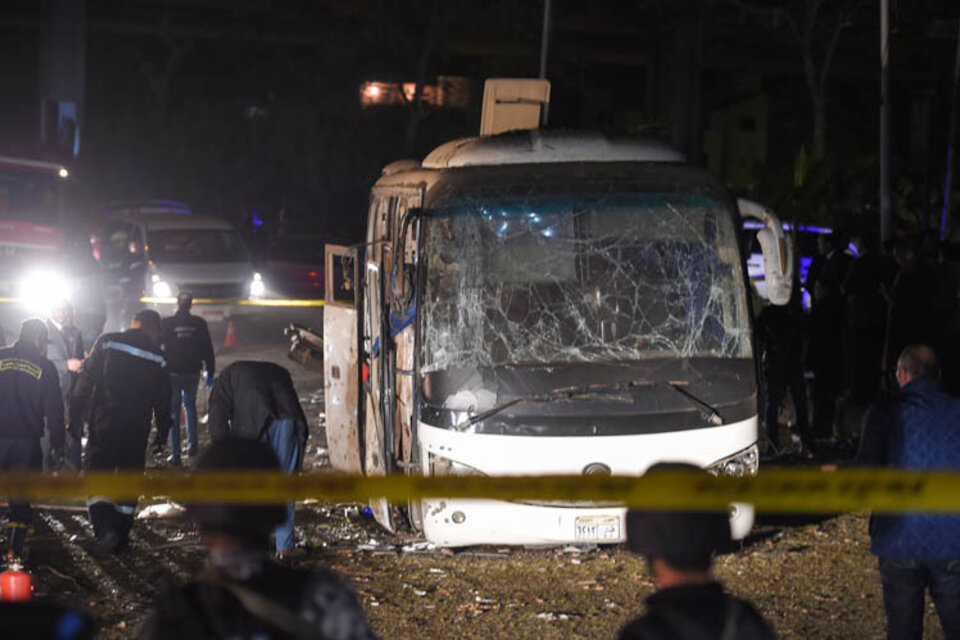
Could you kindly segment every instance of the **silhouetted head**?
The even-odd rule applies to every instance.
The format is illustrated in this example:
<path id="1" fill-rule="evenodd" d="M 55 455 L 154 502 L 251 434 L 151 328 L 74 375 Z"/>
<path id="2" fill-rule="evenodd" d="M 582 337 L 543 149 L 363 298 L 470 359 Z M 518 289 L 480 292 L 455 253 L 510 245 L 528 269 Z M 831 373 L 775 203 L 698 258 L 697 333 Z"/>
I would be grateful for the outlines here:
<path id="1" fill-rule="evenodd" d="M 131 323 L 131 327 L 142 331 L 154 342 L 159 344 L 161 336 L 161 319 L 159 313 L 153 310 L 145 309 L 136 313 Z"/>
<path id="2" fill-rule="evenodd" d="M 21 326 L 18 342 L 31 346 L 39 350 L 45 350 L 48 339 L 48 330 L 44 321 L 38 318 L 31 318 L 24 321 Z"/>

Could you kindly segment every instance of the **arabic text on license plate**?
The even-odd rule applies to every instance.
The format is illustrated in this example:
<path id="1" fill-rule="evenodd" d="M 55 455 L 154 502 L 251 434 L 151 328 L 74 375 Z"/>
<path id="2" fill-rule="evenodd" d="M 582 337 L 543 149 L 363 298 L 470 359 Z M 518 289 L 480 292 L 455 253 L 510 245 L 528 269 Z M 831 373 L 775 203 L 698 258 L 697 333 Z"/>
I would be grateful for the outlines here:
<path id="1" fill-rule="evenodd" d="M 610 515 L 606 516 L 581 516 L 575 518 L 575 540 L 603 541 L 619 541 L 621 521 L 620 517 L 615 515 Z"/>

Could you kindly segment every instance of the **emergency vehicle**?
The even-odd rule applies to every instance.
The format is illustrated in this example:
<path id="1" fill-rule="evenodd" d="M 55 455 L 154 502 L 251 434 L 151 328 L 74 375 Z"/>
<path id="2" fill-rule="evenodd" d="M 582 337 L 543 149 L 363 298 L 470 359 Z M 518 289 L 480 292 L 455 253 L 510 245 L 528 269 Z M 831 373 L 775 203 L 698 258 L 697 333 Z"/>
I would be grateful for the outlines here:
<path id="1" fill-rule="evenodd" d="M 89 339 L 101 331 L 105 317 L 101 280 L 98 266 L 90 254 L 89 246 L 75 222 L 81 208 L 77 187 L 67 167 L 59 163 L 0 155 L 0 324 L 6 331 L 8 341 L 14 338 L 20 322 L 27 317 L 47 314 L 55 303 L 67 301 L 73 305 L 76 323 Z"/>

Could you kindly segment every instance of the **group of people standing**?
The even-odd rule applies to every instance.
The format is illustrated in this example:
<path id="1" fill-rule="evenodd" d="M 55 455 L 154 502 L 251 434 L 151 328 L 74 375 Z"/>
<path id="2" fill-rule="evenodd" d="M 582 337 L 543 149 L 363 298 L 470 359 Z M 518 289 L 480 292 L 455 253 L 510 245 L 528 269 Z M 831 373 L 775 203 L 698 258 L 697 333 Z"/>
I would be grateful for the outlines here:
<path id="1" fill-rule="evenodd" d="M 210 429 L 213 441 L 237 436 L 266 443 L 290 474 L 300 469 L 308 428 L 289 374 L 283 367 L 265 362 L 240 361 L 226 368 L 215 381 L 215 355 L 206 321 L 192 314 L 192 295 L 182 291 L 175 315 L 162 319 L 156 311 L 144 309 L 134 315 L 130 330 L 102 335 L 87 354 L 79 331 L 72 325 L 70 309 L 66 304 L 54 309 L 49 320 L 30 319 L 23 323 L 17 343 L 0 350 L 0 399 L 5 409 L 0 415 L 0 471 L 34 471 L 67 468 L 95 471 L 141 471 L 145 467 L 151 430 L 155 430 L 153 452 L 161 457 L 169 443 L 168 465 L 180 467 L 183 457 L 199 454 L 196 403 L 202 370 L 206 370 L 206 387 L 211 388 Z M 137 503 L 116 501 L 104 496 L 90 496 L 86 502 L 96 538 L 104 552 L 117 552 L 127 546 Z M 8 556 L 21 557 L 32 514 L 28 503 L 12 502 L 6 536 Z M 293 510 L 290 504 L 276 534 L 277 553 L 289 553 L 293 547 Z M 180 430 L 181 411 L 186 419 L 187 444 L 183 452 Z"/>
<path id="2" fill-rule="evenodd" d="M 928 344 L 943 355 L 943 382 L 949 390 L 958 387 L 957 365 L 951 356 L 959 331 L 954 318 L 959 281 L 954 269 L 940 260 L 940 247 L 935 237 L 902 237 L 889 244 L 882 253 L 872 232 L 855 233 L 850 243 L 845 235 L 836 232 L 818 237 L 818 254 L 812 261 L 802 290 L 798 281 L 793 300 L 784 307 L 768 305 L 757 315 L 756 330 L 763 352 L 763 371 L 765 383 L 764 418 L 767 436 L 774 452 L 781 452 L 779 412 L 788 393 L 794 402 L 799 450 L 809 458 L 819 449 L 834 447 L 857 438 L 860 415 L 884 393 L 896 389 L 894 374 L 898 357 L 908 344 Z M 810 296 L 810 311 L 806 313 L 801 304 L 804 289 Z"/>

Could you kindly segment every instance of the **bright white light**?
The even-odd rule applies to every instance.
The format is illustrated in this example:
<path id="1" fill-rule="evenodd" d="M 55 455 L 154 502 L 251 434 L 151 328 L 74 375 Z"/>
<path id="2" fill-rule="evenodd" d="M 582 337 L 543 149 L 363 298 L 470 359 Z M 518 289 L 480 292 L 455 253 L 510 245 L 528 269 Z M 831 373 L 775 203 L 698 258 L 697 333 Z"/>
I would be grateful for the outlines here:
<path id="1" fill-rule="evenodd" d="M 62 167 L 61 167 L 58 172 L 59 177 L 64 178 L 64 179 L 68 177 L 69 177 L 69 172 L 66 168 Z"/>
<path id="2" fill-rule="evenodd" d="M 159 298 L 172 298 L 173 294 L 172 289 L 169 284 L 160 279 L 157 275 L 153 278 L 157 278 L 153 283 L 152 290 L 153 296 Z"/>
<path id="3" fill-rule="evenodd" d="M 48 271 L 35 271 L 27 274 L 20 283 L 20 303 L 31 312 L 42 313 L 48 313 L 53 308 L 69 300 L 71 289 L 69 281 L 58 274 Z"/>
<path id="4" fill-rule="evenodd" d="M 249 295 L 250 299 L 258 299 L 264 297 L 266 290 L 265 284 L 260 273 L 256 271 L 253 275 L 252 281 L 250 282 Z"/>

